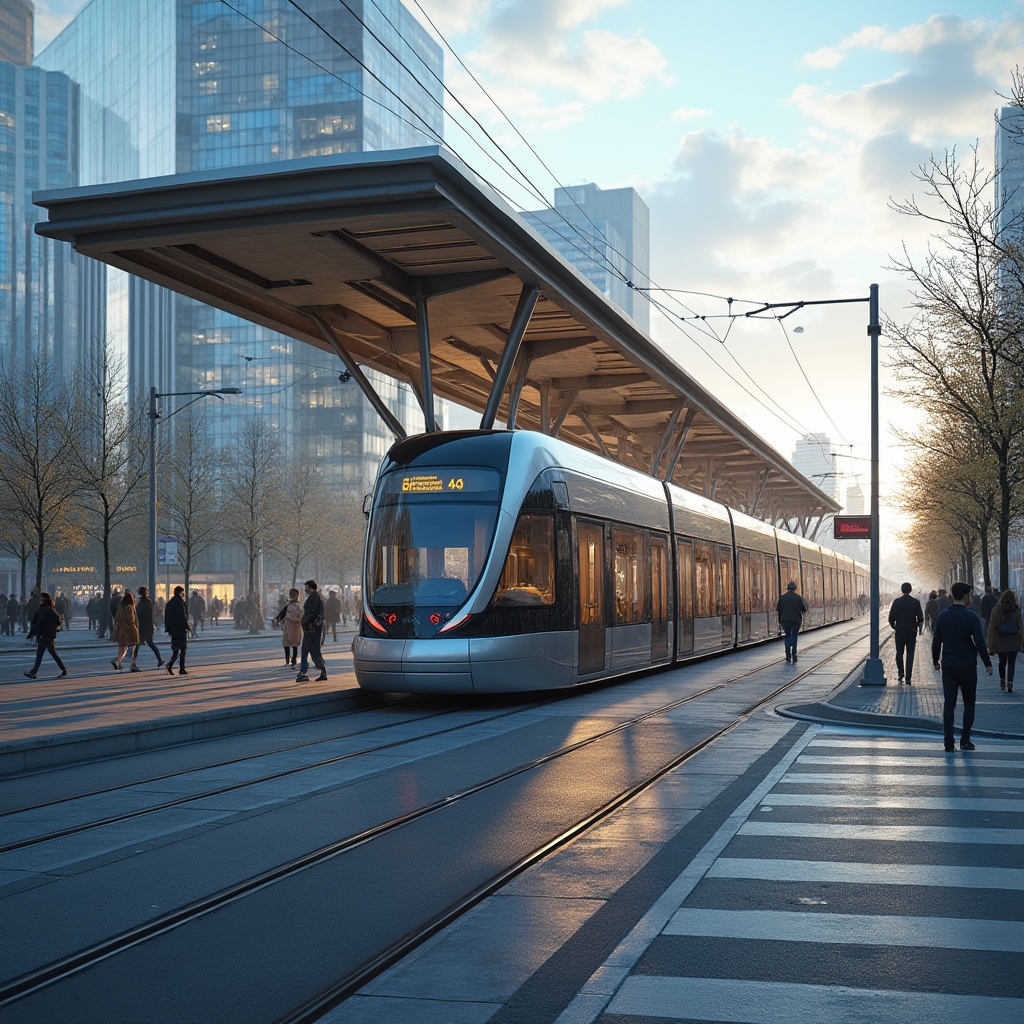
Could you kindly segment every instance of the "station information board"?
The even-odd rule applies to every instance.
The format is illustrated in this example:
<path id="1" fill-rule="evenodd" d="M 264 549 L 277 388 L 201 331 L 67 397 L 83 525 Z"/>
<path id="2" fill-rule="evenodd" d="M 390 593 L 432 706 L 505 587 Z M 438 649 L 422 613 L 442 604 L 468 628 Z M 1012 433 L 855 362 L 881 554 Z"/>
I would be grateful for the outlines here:
<path id="1" fill-rule="evenodd" d="M 834 516 L 834 539 L 872 539 L 871 515 L 854 515 L 852 516 Z"/>

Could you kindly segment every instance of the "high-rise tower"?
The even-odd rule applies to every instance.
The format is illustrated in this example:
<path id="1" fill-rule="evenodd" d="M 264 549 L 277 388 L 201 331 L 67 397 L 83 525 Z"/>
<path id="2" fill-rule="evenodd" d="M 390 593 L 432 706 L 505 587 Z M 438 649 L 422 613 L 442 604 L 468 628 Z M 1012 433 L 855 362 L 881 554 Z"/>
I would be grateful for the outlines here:
<path id="1" fill-rule="evenodd" d="M 443 127 L 440 49 L 398 0 L 302 0 L 301 9 L 286 0 L 256 0 L 233 8 L 211 0 L 92 0 L 37 58 L 39 66 L 64 72 L 81 88 L 81 185 L 271 163 L 346 152 L 410 147 L 439 141 Z M 291 456 L 314 458 L 327 480 L 338 488 L 365 491 L 391 438 L 355 385 L 340 382 L 337 360 L 302 343 L 116 271 L 108 271 L 107 339 L 128 361 L 130 384 L 136 394 L 239 387 L 243 396 L 230 402 L 205 404 L 214 440 L 228 444 L 245 415 L 268 415 Z M 422 418 L 411 390 L 395 381 L 379 381 L 379 388 L 410 429 L 422 429 Z"/>
<path id="2" fill-rule="evenodd" d="M 32 63 L 33 51 L 34 17 L 34 5 L 32 0 L 0 0 L 0 61 L 20 66 L 26 66 Z"/>
<path id="3" fill-rule="evenodd" d="M 650 331 L 650 306 L 645 295 L 630 287 L 643 288 L 649 285 L 650 253 L 649 209 L 633 188 L 603 190 L 593 183 L 555 189 L 553 209 L 525 212 L 523 216 L 565 259 L 573 265 L 646 333 Z"/>

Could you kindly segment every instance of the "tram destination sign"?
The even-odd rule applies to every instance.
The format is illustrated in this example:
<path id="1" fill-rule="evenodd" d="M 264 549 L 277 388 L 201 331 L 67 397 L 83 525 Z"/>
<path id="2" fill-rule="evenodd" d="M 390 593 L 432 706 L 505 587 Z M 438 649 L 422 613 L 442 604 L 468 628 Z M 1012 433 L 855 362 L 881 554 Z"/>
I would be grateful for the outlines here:
<path id="1" fill-rule="evenodd" d="M 411 498 L 444 495 L 450 497 L 472 497 L 492 501 L 497 499 L 500 489 L 500 476 L 495 470 L 475 467 L 444 467 L 437 470 L 410 470 L 390 474 L 387 483 L 388 494 L 399 494 L 406 499 Z"/>
<path id="2" fill-rule="evenodd" d="M 871 515 L 853 515 L 851 516 L 834 516 L 834 539 L 841 539 L 856 540 L 872 538 Z"/>

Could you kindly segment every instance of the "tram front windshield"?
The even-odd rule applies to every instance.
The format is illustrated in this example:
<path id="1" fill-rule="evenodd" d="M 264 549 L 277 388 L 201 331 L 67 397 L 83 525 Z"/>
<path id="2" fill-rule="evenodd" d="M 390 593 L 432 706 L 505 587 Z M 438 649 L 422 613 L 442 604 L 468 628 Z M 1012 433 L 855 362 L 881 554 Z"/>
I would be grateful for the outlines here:
<path id="1" fill-rule="evenodd" d="M 465 601 L 481 574 L 493 539 L 502 479 L 493 468 L 439 468 L 395 471 L 384 477 L 374 512 L 368 548 L 369 602 L 382 615 L 393 635 L 427 636 L 435 633 Z"/>

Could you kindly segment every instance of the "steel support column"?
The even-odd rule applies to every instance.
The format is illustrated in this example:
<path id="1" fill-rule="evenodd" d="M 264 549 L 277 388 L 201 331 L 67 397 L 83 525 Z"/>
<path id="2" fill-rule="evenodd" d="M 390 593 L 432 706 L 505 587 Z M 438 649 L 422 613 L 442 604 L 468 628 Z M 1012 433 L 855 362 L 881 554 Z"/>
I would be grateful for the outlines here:
<path id="1" fill-rule="evenodd" d="M 540 294 L 540 286 L 535 284 L 524 284 L 510 327 L 503 353 L 495 374 L 495 378 L 481 421 L 481 429 L 493 429 L 502 395 L 507 384 L 517 355 Z"/>
<path id="2" fill-rule="evenodd" d="M 429 324 L 426 292 L 422 280 L 416 280 L 414 287 L 414 298 L 416 306 L 421 376 L 421 391 L 420 396 L 425 424 L 425 432 L 431 433 L 436 431 L 436 424 L 433 393 L 429 333 Z"/>
<path id="3" fill-rule="evenodd" d="M 332 328 L 319 314 L 307 309 L 306 313 L 319 330 L 324 339 L 344 364 L 347 371 L 356 382 L 365 396 L 396 438 L 402 440 L 408 435 L 401 423 L 387 407 L 383 400 L 373 387 L 355 360 L 341 344 Z"/>

